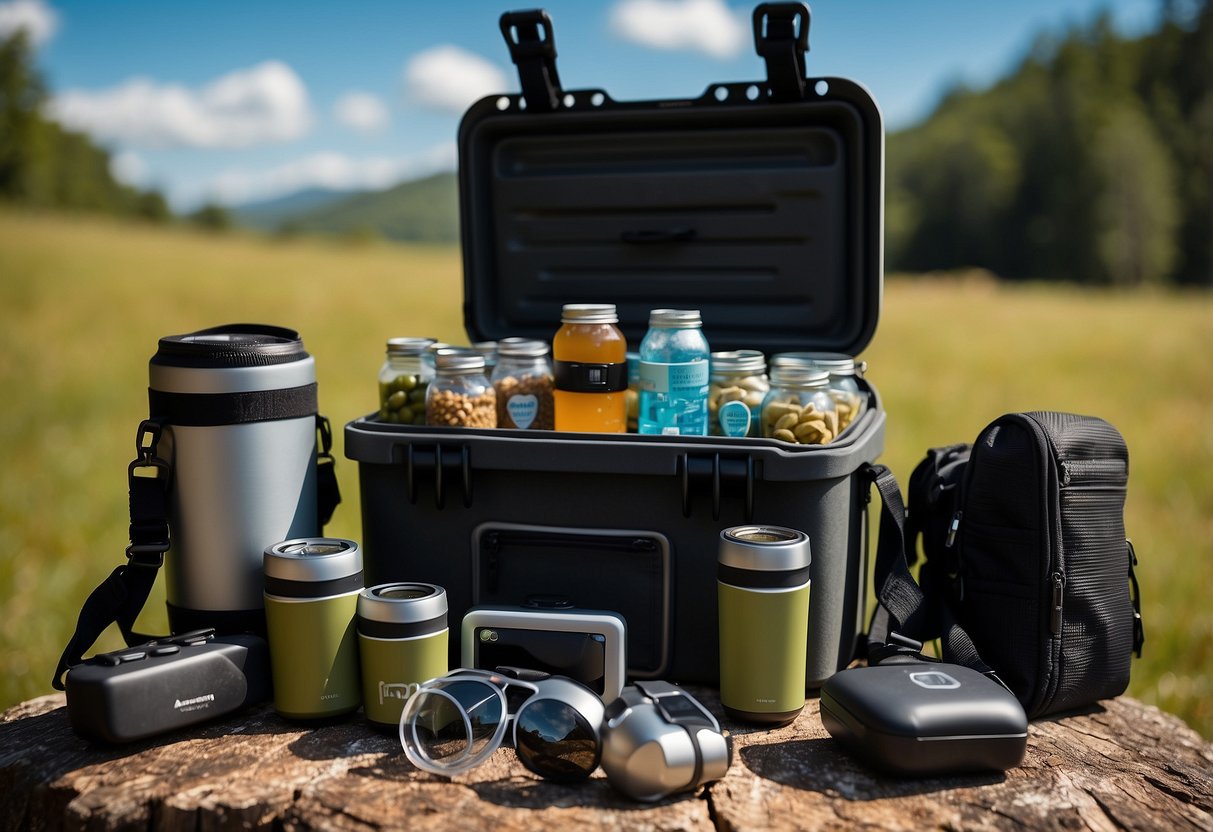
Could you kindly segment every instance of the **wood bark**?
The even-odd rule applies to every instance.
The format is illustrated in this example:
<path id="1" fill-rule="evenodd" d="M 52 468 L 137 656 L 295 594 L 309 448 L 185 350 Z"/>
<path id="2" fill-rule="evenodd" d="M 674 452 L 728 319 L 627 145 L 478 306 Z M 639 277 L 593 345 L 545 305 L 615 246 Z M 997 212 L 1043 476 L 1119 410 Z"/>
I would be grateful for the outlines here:
<path id="1" fill-rule="evenodd" d="M 770 732 L 729 724 L 734 758 L 727 777 L 709 787 L 648 806 L 614 793 L 599 770 L 588 783 L 562 787 L 527 773 L 508 748 L 497 751 L 482 767 L 448 781 L 416 770 L 407 762 L 394 735 L 377 732 L 359 718 L 318 727 L 285 722 L 267 705 L 192 730 L 122 747 L 99 747 L 78 738 L 69 727 L 62 694 L 21 703 L 0 716 L 0 829 L 179 830 L 263 829 L 412 830 L 482 829 L 504 832 L 550 828 L 653 830 L 841 829 L 1120 829 L 1213 830 L 1213 748 L 1176 718 L 1128 698 L 1113 700 L 1080 714 L 1033 723 L 1024 765 L 1005 773 L 902 781 L 878 775 L 843 753 L 822 728 L 815 698 L 793 724 Z M 691 688 L 714 713 L 721 711 L 713 691 Z"/>

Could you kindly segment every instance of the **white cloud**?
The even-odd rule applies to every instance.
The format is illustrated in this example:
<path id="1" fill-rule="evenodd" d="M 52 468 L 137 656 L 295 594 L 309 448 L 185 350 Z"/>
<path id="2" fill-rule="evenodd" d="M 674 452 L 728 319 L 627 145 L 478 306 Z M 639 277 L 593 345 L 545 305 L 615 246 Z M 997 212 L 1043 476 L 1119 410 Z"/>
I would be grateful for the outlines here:
<path id="1" fill-rule="evenodd" d="M 611 11 L 610 26 L 615 33 L 626 40 L 658 49 L 699 51 L 713 58 L 726 59 L 738 56 L 752 37 L 747 15 L 730 10 L 722 0 L 621 0 Z"/>
<path id="2" fill-rule="evenodd" d="M 383 189 L 403 181 L 441 171 L 454 169 L 458 160 L 454 143 L 447 143 L 411 156 L 355 158 L 336 152 L 319 153 L 300 158 L 268 170 L 230 170 L 217 177 L 202 196 L 229 205 L 274 198 L 310 188 L 320 188 L 334 190 Z"/>
<path id="3" fill-rule="evenodd" d="M 109 164 L 110 172 L 118 181 L 131 186 L 138 187 L 144 186 L 150 173 L 146 162 L 142 157 L 131 151 L 123 151 L 112 156 Z"/>
<path id="4" fill-rule="evenodd" d="M 334 105 L 334 113 L 339 123 L 357 132 L 370 134 L 380 132 L 388 125 L 390 118 L 388 110 L 381 98 L 370 93 L 358 91 L 351 91 L 343 95 Z"/>
<path id="5" fill-rule="evenodd" d="M 52 103 L 53 115 L 65 125 L 86 131 L 101 140 L 141 148 L 239 148 L 300 138 L 310 128 L 311 118 L 307 89 L 296 73 L 286 63 L 267 61 L 250 68 L 230 72 L 197 89 L 140 78 L 129 80 L 116 87 L 100 91 L 69 90 L 56 97 Z"/>
<path id="6" fill-rule="evenodd" d="M 407 98 L 432 109 L 461 113 L 479 98 L 509 89 L 507 77 L 499 67 L 479 56 L 452 45 L 440 45 L 416 54 L 406 65 L 403 72 Z"/>
<path id="7" fill-rule="evenodd" d="M 12 2 L 0 3 L 0 39 L 4 39 L 23 28 L 27 31 L 32 44 L 36 47 L 48 41 L 55 33 L 58 27 L 58 15 L 53 9 L 40 0 L 12 0 Z"/>

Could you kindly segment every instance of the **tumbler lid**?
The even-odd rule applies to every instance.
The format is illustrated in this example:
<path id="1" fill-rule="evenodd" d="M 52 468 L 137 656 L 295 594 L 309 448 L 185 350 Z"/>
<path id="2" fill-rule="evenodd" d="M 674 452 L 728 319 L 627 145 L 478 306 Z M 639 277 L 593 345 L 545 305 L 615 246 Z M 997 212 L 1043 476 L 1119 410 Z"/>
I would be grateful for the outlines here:
<path id="1" fill-rule="evenodd" d="M 803 532 L 785 527 L 762 525 L 745 525 L 728 528 L 722 531 L 718 557 L 719 564 L 739 569 L 761 571 L 788 571 L 808 568 L 811 563 L 810 538 Z"/>
<path id="2" fill-rule="evenodd" d="M 272 325 L 245 323 L 233 323 L 185 334 L 166 336 L 159 340 L 158 349 L 150 364 L 177 367 L 220 368 L 254 367 L 288 363 L 309 358 L 301 338 L 295 330 Z"/>
<path id="3" fill-rule="evenodd" d="M 320 582 L 344 579 L 359 574 L 363 567 L 361 550 L 355 541 L 335 538 L 313 537 L 287 540 L 268 547 L 264 553 L 264 569 L 266 578 L 300 582 Z"/>
<path id="4" fill-rule="evenodd" d="M 382 584 L 363 589 L 358 598 L 357 611 L 359 618 L 386 623 L 413 624 L 446 617 L 448 610 L 447 596 L 444 588 L 433 584 L 413 582 L 399 582 Z"/>

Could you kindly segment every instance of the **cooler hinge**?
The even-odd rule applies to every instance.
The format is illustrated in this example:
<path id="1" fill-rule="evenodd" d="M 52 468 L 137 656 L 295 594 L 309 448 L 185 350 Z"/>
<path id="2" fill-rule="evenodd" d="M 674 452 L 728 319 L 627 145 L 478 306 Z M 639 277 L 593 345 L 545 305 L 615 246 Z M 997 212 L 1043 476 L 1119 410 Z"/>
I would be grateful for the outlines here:
<path id="1" fill-rule="evenodd" d="M 719 453 L 702 455 L 686 453 L 678 458 L 678 472 L 681 483 L 682 509 L 684 517 L 691 517 L 693 499 L 702 496 L 710 496 L 713 520 L 719 520 L 723 500 L 728 498 L 739 499 L 743 507 L 742 522 L 752 522 L 754 495 L 754 462 L 751 456 L 723 456 Z"/>
<path id="2" fill-rule="evenodd" d="M 508 47 L 512 61 L 517 66 L 523 95 L 527 110 L 533 112 L 551 112 L 560 106 L 563 94 L 556 67 L 556 52 L 552 22 L 546 11 L 539 9 L 503 13 L 500 19 L 500 28 Z"/>
<path id="3" fill-rule="evenodd" d="M 805 53 L 809 50 L 808 38 L 810 18 L 809 6 L 800 2 L 788 3 L 761 3 L 755 9 L 753 15 L 753 28 L 756 52 L 766 62 L 770 99 L 774 101 L 799 101 L 805 99 L 806 87 Z"/>

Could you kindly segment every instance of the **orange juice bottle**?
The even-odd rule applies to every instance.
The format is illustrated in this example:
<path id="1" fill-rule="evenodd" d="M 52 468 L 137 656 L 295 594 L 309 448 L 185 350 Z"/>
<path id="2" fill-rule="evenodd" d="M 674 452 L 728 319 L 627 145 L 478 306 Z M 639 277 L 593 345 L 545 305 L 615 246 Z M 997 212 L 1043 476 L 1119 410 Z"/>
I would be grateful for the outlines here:
<path id="1" fill-rule="evenodd" d="M 562 311 L 562 326 L 553 339 L 552 350 L 555 385 L 555 429 L 559 431 L 626 432 L 626 396 L 627 384 L 626 339 L 617 326 L 618 319 L 615 304 L 565 304 Z"/>

